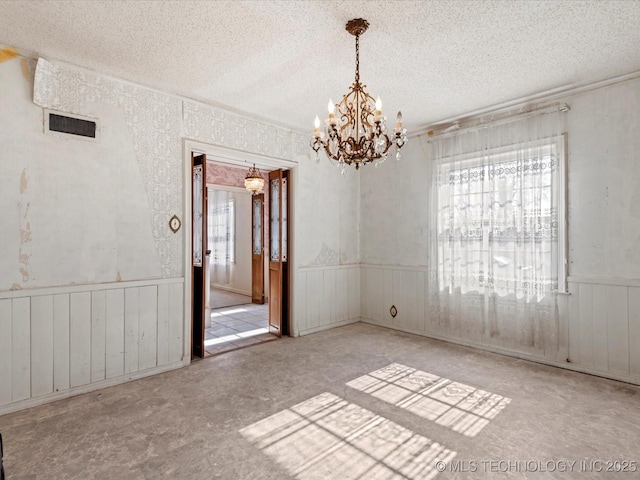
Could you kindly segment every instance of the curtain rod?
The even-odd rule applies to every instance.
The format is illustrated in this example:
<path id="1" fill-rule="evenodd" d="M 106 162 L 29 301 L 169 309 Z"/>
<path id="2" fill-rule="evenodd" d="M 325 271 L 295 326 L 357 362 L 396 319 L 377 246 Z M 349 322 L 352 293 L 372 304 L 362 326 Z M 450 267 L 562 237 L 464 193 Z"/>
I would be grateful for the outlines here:
<path id="1" fill-rule="evenodd" d="M 540 115 L 557 112 L 569 112 L 570 106 L 566 103 L 557 103 L 531 107 L 527 108 L 526 111 L 515 112 L 511 111 L 500 114 L 496 113 L 482 115 L 478 117 L 454 122 L 448 125 L 444 124 L 435 127 L 427 132 L 430 141 L 433 138 L 444 138 L 462 133 L 467 133 L 472 131 L 513 122 L 536 115 Z"/>

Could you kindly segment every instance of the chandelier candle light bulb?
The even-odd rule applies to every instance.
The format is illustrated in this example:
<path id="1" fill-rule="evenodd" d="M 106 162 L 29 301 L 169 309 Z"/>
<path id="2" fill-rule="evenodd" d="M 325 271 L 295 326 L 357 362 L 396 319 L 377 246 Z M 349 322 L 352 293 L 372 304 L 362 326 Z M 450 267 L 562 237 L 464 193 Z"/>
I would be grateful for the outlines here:
<path id="1" fill-rule="evenodd" d="M 319 129 L 320 125 L 320 121 L 318 116 L 316 116 L 314 122 L 314 136 L 317 138 L 321 136 L 321 133 Z"/>
<path id="2" fill-rule="evenodd" d="M 365 19 L 352 19 L 346 25 L 346 30 L 356 38 L 356 61 L 355 82 L 350 86 L 349 91 L 336 106 L 330 98 L 328 105 L 328 117 L 325 122 L 324 132 L 320 131 L 320 122 L 317 116 L 314 122 L 314 130 L 311 136 L 311 147 L 316 154 L 316 161 L 319 161 L 319 151 L 322 147 L 330 160 L 335 160 L 342 169 L 342 173 L 346 175 L 346 166 L 354 164 L 356 169 L 371 162 L 376 166 L 386 160 L 391 146 L 396 146 L 396 159 L 400 159 L 399 149 L 407 142 L 407 131 L 402 126 L 402 117 L 399 111 L 396 126 L 391 136 L 387 133 L 386 119 L 382 114 L 382 102 L 379 95 L 376 101 L 365 89 L 365 85 L 360 82 L 359 65 L 359 37 L 370 27 Z"/>
<path id="3" fill-rule="evenodd" d="M 337 121 L 335 117 L 335 106 L 331 99 L 330 98 L 328 105 L 329 118 L 327 120 L 330 125 L 336 125 Z"/>
<path id="4" fill-rule="evenodd" d="M 382 113 L 382 102 L 380 96 L 378 96 L 376 101 L 375 103 L 375 107 L 376 107 L 374 120 L 376 123 L 381 121 L 383 120 Z"/>

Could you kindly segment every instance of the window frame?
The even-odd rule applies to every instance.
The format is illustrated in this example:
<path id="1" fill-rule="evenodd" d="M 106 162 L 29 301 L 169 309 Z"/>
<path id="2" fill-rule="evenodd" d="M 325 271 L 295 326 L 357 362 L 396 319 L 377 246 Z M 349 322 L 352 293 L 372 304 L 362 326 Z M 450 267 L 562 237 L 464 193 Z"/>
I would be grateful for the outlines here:
<path id="1" fill-rule="evenodd" d="M 568 233 L 567 196 L 567 134 L 562 134 L 534 141 L 526 142 L 466 153 L 461 155 L 442 157 L 435 162 L 436 176 L 439 179 L 450 172 L 490 164 L 497 165 L 521 157 L 521 152 L 531 149 L 537 149 L 549 145 L 552 155 L 554 152 L 557 160 L 557 185 L 552 185 L 552 194 L 557 197 L 558 223 L 557 257 L 558 279 L 558 287 L 552 292 L 558 294 L 568 294 Z M 436 203 L 435 221 L 436 235 L 440 233 L 440 188 L 442 184 L 438 181 L 434 199 Z M 488 251 L 483 246 L 483 252 Z M 439 261 L 436 268 L 440 268 Z"/>

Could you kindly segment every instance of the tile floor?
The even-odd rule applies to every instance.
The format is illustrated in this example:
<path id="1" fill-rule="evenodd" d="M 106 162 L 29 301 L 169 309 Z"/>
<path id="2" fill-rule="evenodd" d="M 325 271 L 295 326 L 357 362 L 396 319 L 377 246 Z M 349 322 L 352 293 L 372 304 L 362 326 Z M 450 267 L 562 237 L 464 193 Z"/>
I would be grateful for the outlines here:
<path id="1" fill-rule="evenodd" d="M 211 310 L 211 327 L 205 330 L 205 349 L 208 356 L 215 355 L 240 348 L 276 339 L 275 335 L 269 334 L 268 323 L 268 304 L 259 305 L 255 304 L 246 304 Z"/>

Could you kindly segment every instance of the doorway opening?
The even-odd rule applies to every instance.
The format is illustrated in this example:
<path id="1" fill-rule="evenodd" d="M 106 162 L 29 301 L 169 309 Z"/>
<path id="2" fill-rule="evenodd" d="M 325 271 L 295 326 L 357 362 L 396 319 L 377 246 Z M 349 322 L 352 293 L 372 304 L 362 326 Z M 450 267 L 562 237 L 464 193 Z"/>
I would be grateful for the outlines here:
<path id="1" fill-rule="evenodd" d="M 263 205 L 268 201 L 268 194 L 262 193 L 253 195 L 242 186 L 246 171 L 238 167 L 209 162 L 209 178 L 217 183 L 207 183 L 208 196 L 208 278 L 210 282 L 208 304 L 210 312 L 206 319 L 204 343 L 205 356 L 215 355 L 240 348 L 277 339 L 269 330 L 268 288 L 265 292 L 265 266 L 263 249 L 267 242 L 262 228 L 265 222 Z"/>
<path id="2" fill-rule="evenodd" d="M 191 275 L 185 279 L 185 288 L 191 291 L 191 333 L 191 358 L 201 358 L 276 339 L 290 332 L 290 303 L 289 254 L 291 250 L 290 179 L 291 170 L 277 167 L 296 165 L 286 160 L 268 159 L 260 163 L 255 155 L 236 152 L 233 160 L 215 154 L 208 156 L 188 141 L 185 144 L 193 171 L 189 185 L 191 192 Z M 263 191 L 253 195 L 244 188 L 244 179 L 250 163 L 255 163 L 264 174 L 265 184 Z M 226 150 L 219 147 L 210 147 L 219 153 Z"/>

